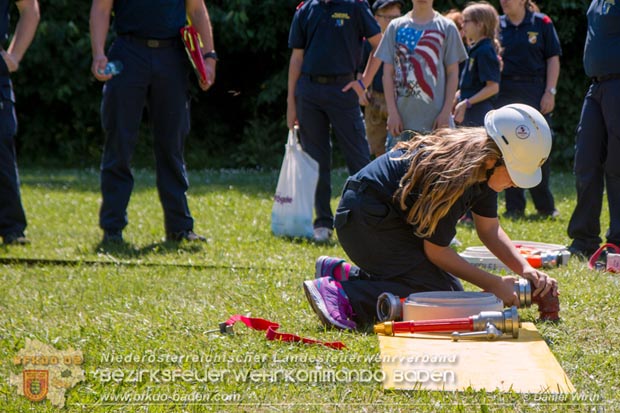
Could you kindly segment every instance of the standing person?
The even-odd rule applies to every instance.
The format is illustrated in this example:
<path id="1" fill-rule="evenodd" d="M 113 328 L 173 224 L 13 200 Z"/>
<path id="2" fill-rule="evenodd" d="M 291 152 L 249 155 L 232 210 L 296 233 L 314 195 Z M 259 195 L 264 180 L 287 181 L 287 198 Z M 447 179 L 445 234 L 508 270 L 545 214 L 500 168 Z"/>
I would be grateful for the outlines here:
<path id="1" fill-rule="evenodd" d="M 185 139 L 190 129 L 190 109 L 189 86 L 191 65 L 185 53 L 179 32 L 188 16 L 204 42 L 202 50 L 207 72 L 207 81 L 199 84 L 203 91 L 208 90 L 215 80 L 215 66 L 217 58 L 214 48 L 211 25 L 207 9 L 202 0 L 124 0 L 93 0 L 90 15 L 91 46 L 93 59 L 91 70 L 96 79 L 105 82 L 101 108 L 102 122 L 106 137 L 101 166 L 101 188 L 103 200 L 100 211 L 99 223 L 104 232 L 103 242 L 123 242 L 122 232 L 128 223 L 126 210 L 133 187 L 133 180 L 130 163 L 135 147 L 144 106 L 148 108 L 151 127 L 153 133 L 158 193 L 163 208 L 166 237 L 167 241 L 204 241 L 205 237 L 193 233 L 193 219 L 189 210 L 186 194 L 189 185 L 183 155 Z M 114 14 L 114 28 L 118 36 L 106 54 L 104 50 L 112 10 Z M 123 66 L 121 73 L 114 76 L 105 72 L 107 61 L 120 61 Z"/>
<path id="2" fill-rule="evenodd" d="M 606 233 L 606 241 L 620 246 L 620 162 L 618 158 L 620 151 L 620 117 L 618 111 L 620 107 L 620 29 L 620 4 L 602 0 L 593 0 L 587 12 L 588 26 L 583 58 L 585 73 L 593 80 L 585 97 L 576 136 L 576 150 L 574 162 L 574 170 L 576 178 L 577 202 L 568 226 L 568 235 L 573 240 L 569 248 L 574 255 L 589 257 L 595 252 L 601 242 L 600 234 L 601 230 L 600 219 L 604 189 L 606 189 L 610 220 L 609 227 Z"/>
<path id="3" fill-rule="evenodd" d="M 501 6 L 504 13 L 500 18 L 500 40 L 503 50 L 503 67 L 499 93 L 495 102 L 497 107 L 512 103 L 522 103 L 537 108 L 551 125 L 551 115 L 555 106 L 556 89 L 560 71 L 560 61 L 561 49 L 559 39 L 551 19 L 546 15 L 534 11 L 534 4 L 529 0 L 500 0 Z M 550 217 L 556 217 L 560 214 L 556 209 L 553 195 L 550 189 L 550 166 L 549 159 L 542 168 L 543 176 L 541 183 L 530 191 L 538 215 Z M 525 192 L 520 188 L 512 188 L 506 191 L 506 217 L 520 217 L 524 215 L 526 203 Z"/>
<path id="4" fill-rule="evenodd" d="M 371 155 L 378 156 L 385 153 L 385 149 L 387 133 L 387 112 L 382 79 L 383 75 L 383 66 L 382 64 L 374 77 L 368 92 L 368 103 L 364 109 L 364 116 L 368 142 Z M 375 17 L 381 28 L 382 33 L 384 33 L 389 23 L 402 15 L 402 9 L 405 5 L 403 0 L 377 0 L 372 4 L 372 9 Z M 363 62 L 367 61 L 372 48 L 367 40 L 364 44 L 364 53 Z"/>
<path id="5" fill-rule="evenodd" d="M 489 250 L 517 274 L 531 281 L 535 288 L 534 295 L 557 294 L 557 281 L 533 268 L 520 254 L 501 227 L 497 215 L 497 193 L 511 186 L 532 187 L 541 181 L 540 165 L 547 157 L 551 148 L 550 130 L 543 116 L 527 105 L 514 104 L 489 112 L 485 119 L 485 127 L 472 128 L 440 129 L 426 136 L 416 134 L 348 179 L 335 218 L 340 244 L 357 267 L 345 266 L 340 259 L 321 257 L 317 262 L 317 279 L 302 283 L 311 306 L 325 325 L 349 330 L 375 320 L 377 298 L 385 291 L 401 297 L 420 291 L 463 290 L 459 277 L 495 294 L 508 305 L 518 305 L 518 298 L 514 291 L 514 277 L 499 277 L 470 264 L 448 246 L 456 231 L 456 223 L 468 207 L 472 209 L 478 235 Z"/>
<path id="6" fill-rule="evenodd" d="M 486 113 L 493 109 L 492 98 L 499 92 L 500 72 L 500 66 L 498 58 L 498 53 L 500 49 L 499 42 L 497 38 L 498 28 L 498 15 L 494 7 L 485 2 L 471 3 L 463 10 L 463 26 L 465 35 L 470 42 L 469 57 L 461 75 L 459 92 L 457 93 L 459 100 L 454 109 L 454 121 L 464 126 L 483 126 Z"/>
<path id="7" fill-rule="evenodd" d="M 455 8 L 453 8 L 443 13 L 443 16 L 453 21 L 457 28 L 467 52 L 469 51 L 469 46 L 468 41 L 465 35 L 463 27 L 463 17 L 462 12 Z M 459 81 L 467 60 L 463 60 L 463 61 L 459 63 Z"/>
<path id="8" fill-rule="evenodd" d="M 433 9 L 433 0 L 413 0 L 413 9 L 403 17 L 393 20 L 388 27 L 376 54 L 384 63 L 384 72 L 383 81 L 388 114 L 388 149 L 392 147 L 403 130 L 411 130 L 422 133 L 428 133 L 435 129 L 449 126 L 452 107 L 458 85 L 458 66 L 467 56 L 460 34 L 454 23 Z"/>
<path id="9" fill-rule="evenodd" d="M 15 2 L 19 12 L 19 16 L 13 37 L 7 50 L 4 50 L 3 45 L 9 37 L 9 0 L 0 0 L 0 147 L 0 235 L 3 239 L 4 244 L 14 244 L 21 245 L 30 243 L 24 232 L 27 226 L 27 222 L 21 199 L 15 147 L 15 136 L 17 132 L 17 120 L 14 107 L 15 101 L 10 74 L 18 70 L 19 65 L 35 35 L 40 17 L 38 0 L 19 0 Z"/>
<path id="10" fill-rule="evenodd" d="M 350 174 L 354 174 L 369 162 L 370 156 L 360 104 L 367 104 L 365 88 L 372 80 L 381 63 L 371 55 L 362 78 L 356 81 L 356 71 L 360 64 L 364 36 L 369 41 L 374 52 L 381 38 L 381 29 L 374 17 L 367 2 L 356 0 L 310 0 L 299 5 L 292 21 L 289 36 L 289 46 L 292 50 L 288 76 L 287 115 L 287 125 L 290 129 L 298 122 L 301 146 L 319 164 L 319 177 L 315 195 L 315 213 L 313 240 L 326 243 L 331 237 L 333 230 L 333 213 L 330 205 L 331 193 L 331 154 L 330 125 L 343 153 Z"/>

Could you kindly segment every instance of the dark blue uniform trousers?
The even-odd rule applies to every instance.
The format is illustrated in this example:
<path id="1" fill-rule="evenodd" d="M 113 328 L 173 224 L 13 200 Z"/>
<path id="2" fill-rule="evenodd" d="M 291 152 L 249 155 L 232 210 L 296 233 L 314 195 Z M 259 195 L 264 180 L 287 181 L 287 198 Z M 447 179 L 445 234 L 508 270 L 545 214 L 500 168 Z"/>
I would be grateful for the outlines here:
<path id="1" fill-rule="evenodd" d="M 545 91 L 545 84 L 541 82 L 540 83 L 504 80 L 500 84 L 500 92 L 495 101 L 495 107 L 498 108 L 511 103 L 519 103 L 526 104 L 540 111 L 540 101 Z M 533 201 L 536 209 L 540 213 L 550 215 L 555 211 L 555 205 L 554 198 L 550 189 L 550 179 L 551 169 L 550 160 L 548 160 L 541 166 L 542 174 L 542 181 L 536 186 L 529 189 Z M 507 212 L 519 213 L 523 213 L 526 205 L 525 191 L 521 188 L 509 188 L 505 190 L 506 208 Z M 544 117 L 551 127 L 551 118 L 549 113 Z"/>
<path id="2" fill-rule="evenodd" d="M 486 100 L 473 105 L 468 109 L 466 110 L 464 118 L 461 126 L 475 127 L 479 127 L 484 126 L 484 119 L 486 114 L 491 110 L 493 110 L 493 106 L 490 99 Z"/>
<path id="3" fill-rule="evenodd" d="M 101 111 L 106 140 L 101 166 L 101 188 L 103 200 L 100 212 L 100 227 L 105 230 L 122 230 L 127 224 L 127 207 L 133 187 L 133 178 L 130 168 L 130 163 L 137 141 L 143 110 L 147 107 L 154 140 L 153 144 L 156 163 L 157 188 L 163 209 L 166 233 L 193 229 L 193 221 L 188 206 L 186 195 L 188 183 L 183 154 L 185 140 L 190 124 L 189 91 L 189 63 L 180 43 L 178 47 L 152 48 L 128 42 L 120 36 L 111 47 L 108 56 L 109 60 L 120 60 L 124 67 L 120 74 L 107 81 L 104 87 Z"/>
<path id="4" fill-rule="evenodd" d="M 12 87 L 6 66 L 2 60 L 0 71 L 5 73 L 0 73 L 0 236 L 4 237 L 10 234 L 22 234 L 27 224 L 23 207 L 21 202 L 20 189 L 15 148 L 15 137 L 17 130 L 17 121 L 14 108 Z"/>
<path id="5" fill-rule="evenodd" d="M 344 250 L 355 265 L 360 266 L 359 277 L 341 283 L 349 299 L 355 314 L 355 322 L 363 324 L 373 323 L 376 319 L 376 305 L 378 297 L 384 292 L 389 292 L 403 298 L 415 292 L 432 291 L 462 291 L 463 287 L 459 279 L 442 270 L 429 261 L 423 251 L 423 240 L 414 235 L 412 226 L 405 222 L 402 216 L 391 202 L 384 200 L 365 184 L 361 184 L 356 190 L 345 187 L 336 213 L 335 224 L 339 240 Z"/>
<path id="6" fill-rule="evenodd" d="M 572 246 L 583 251 L 594 251 L 601 242 L 600 234 L 601 230 L 600 220 L 604 189 L 606 185 L 610 219 L 609 229 L 606 234 L 606 241 L 620 246 L 620 79 L 592 84 L 587 92 L 582 109 L 580 122 L 577 129 L 574 168 L 577 192 L 577 203 L 568 226 L 568 236 L 573 239 Z"/>
<path id="7" fill-rule="evenodd" d="M 315 195 L 315 213 L 314 228 L 320 227 L 333 228 L 333 215 L 330 203 L 332 190 L 331 185 L 331 175 L 332 147 L 330 137 L 330 124 L 344 157 L 350 175 L 354 174 L 366 165 L 370 160 L 369 146 L 366 140 L 365 127 L 357 95 L 353 89 L 343 94 L 341 90 L 347 83 L 320 84 L 312 82 L 307 75 L 302 75 L 298 81 L 296 88 L 296 108 L 299 125 L 300 141 L 303 148 L 319 165 L 319 177 Z"/>

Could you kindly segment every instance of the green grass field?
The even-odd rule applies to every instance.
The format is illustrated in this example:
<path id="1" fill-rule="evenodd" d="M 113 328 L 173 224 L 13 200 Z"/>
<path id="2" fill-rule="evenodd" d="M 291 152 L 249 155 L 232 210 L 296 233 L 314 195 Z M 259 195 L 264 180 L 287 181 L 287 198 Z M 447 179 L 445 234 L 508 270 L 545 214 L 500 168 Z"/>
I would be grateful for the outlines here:
<path id="1" fill-rule="evenodd" d="M 100 199 L 97 170 L 22 170 L 23 199 L 29 221 L 28 234 L 33 243 L 24 247 L 0 246 L 0 412 L 59 412 L 49 401 L 35 403 L 17 394 L 17 387 L 9 384 L 9 375 L 21 374 L 22 366 L 14 364 L 14 358 L 30 338 L 62 350 L 75 349 L 83 352 L 85 379 L 66 392 L 66 412 L 194 412 L 209 411 L 320 412 L 333 411 L 372 412 L 386 411 L 469 412 L 474 411 L 611 412 L 620 410 L 620 331 L 619 288 L 620 276 L 588 270 L 586 263 L 573 259 L 568 265 L 548 272 L 560 281 L 562 323 L 536 325 L 575 386 L 578 397 L 560 400 L 513 393 L 472 391 L 463 392 L 385 391 L 377 380 L 341 380 L 330 382 L 308 379 L 311 371 L 366 372 L 376 377 L 381 365 L 372 359 L 380 353 L 376 335 L 323 329 L 306 300 L 300 283 L 314 276 L 314 260 L 320 255 L 344 255 L 337 241 L 324 245 L 273 237 L 270 231 L 270 211 L 278 172 L 234 171 L 190 171 L 191 186 L 189 200 L 197 232 L 209 238 L 207 243 L 195 245 L 164 243 L 163 218 L 151 171 L 136 171 L 136 185 L 129 207 L 129 224 L 124 233 L 127 245 L 107 249 L 101 248 L 97 216 Z M 556 220 L 501 220 L 506 232 L 514 239 L 567 244 L 566 227 L 575 202 L 573 176 L 559 173 L 553 176 L 553 188 L 561 217 Z M 231 337 L 209 332 L 234 313 L 265 318 L 282 324 L 280 330 L 326 341 L 343 341 L 348 348 L 341 352 L 324 347 L 266 341 L 264 332 L 253 331 L 239 324 Z M 201 381 L 167 380 L 151 375 L 156 371 L 200 371 Z M 458 237 L 465 246 L 480 245 L 471 227 L 459 227 Z M 345 176 L 340 170 L 334 174 L 334 208 Z M 520 310 L 523 321 L 536 321 L 536 310 Z M 606 209 L 601 220 L 605 229 L 609 218 Z"/>

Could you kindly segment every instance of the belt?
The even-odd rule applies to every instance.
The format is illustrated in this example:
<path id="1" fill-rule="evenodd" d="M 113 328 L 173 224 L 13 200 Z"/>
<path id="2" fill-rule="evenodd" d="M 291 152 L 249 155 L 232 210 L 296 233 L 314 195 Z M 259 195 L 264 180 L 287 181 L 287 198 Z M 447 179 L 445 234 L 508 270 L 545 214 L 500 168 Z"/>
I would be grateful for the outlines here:
<path id="1" fill-rule="evenodd" d="M 359 181 L 351 179 L 348 179 L 345 184 L 344 191 L 351 190 L 357 193 L 366 193 L 371 195 L 377 199 L 383 202 L 390 203 L 392 202 L 392 196 L 384 193 L 378 190 L 373 187 L 367 182 L 363 181 Z"/>
<path id="2" fill-rule="evenodd" d="M 133 35 L 127 34 L 123 34 L 118 36 L 129 42 L 150 48 L 165 48 L 182 47 L 182 38 L 178 37 L 163 39 L 151 39 L 139 37 Z"/>
<path id="3" fill-rule="evenodd" d="M 592 81 L 596 83 L 601 83 L 610 80 L 620 79 L 620 73 L 613 73 L 615 74 L 610 74 L 599 76 L 592 77 Z"/>
<path id="4" fill-rule="evenodd" d="M 311 82 L 315 83 L 324 84 L 329 84 L 349 82 L 355 80 L 355 75 L 352 73 L 348 74 L 338 75 L 314 75 L 306 74 Z"/>
<path id="5" fill-rule="evenodd" d="M 522 82 L 535 83 L 539 83 L 541 84 L 545 82 L 544 78 L 536 76 L 518 75 L 501 75 L 501 80 L 517 81 Z"/>

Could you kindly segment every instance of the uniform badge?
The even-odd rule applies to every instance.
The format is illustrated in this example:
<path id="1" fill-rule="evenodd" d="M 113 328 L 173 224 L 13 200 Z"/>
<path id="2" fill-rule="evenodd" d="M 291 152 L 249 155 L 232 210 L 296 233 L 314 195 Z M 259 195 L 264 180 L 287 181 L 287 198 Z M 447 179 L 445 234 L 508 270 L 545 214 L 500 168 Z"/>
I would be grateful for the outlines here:
<path id="1" fill-rule="evenodd" d="M 602 13 L 603 15 L 607 15 L 609 12 L 612 6 L 615 6 L 616 4 L 615 0 L 605 0 L 602 7 Z"/>
<path id="2" fill-rule="evenodd" d="M 331 18 L 335 20 L 335 23 L 337 27 L 343 27 L 345 23 L 345 21 L 350 19 L 350 16 L 346 13 L 345 13 L 336 12 L 331 15 Z"/>
<path id="3" fill-rule="evenodd" d="M 468 71 L 472 71 L 475 59 L 474 58 L 470 58 L 469 60 L 468 67 Z"/>
<path id="4" fill-rule="evenodd" d="M 520 125 L 516 127 L 515 132 L 516 136 L 520 139 L 525 139 L 529 138 L 530 134 L 530 131 L 528 127 L 524 125 Z"/>
<path id="5" fill-rule="evenodd" d="M 528 37 L 528 40 L 530 44 L 536 44 L 537 42 L 537 40 L 538 32 L 529 32 L 527 33 Z"/>
<path id="6" fill-rule="evenodd" d="M 47 396 L 48 390 L 48 384 L 49 370 L 23 370 L 23 388 L 24 396 L 30 400 L 36 402 L 43 400 Z"/>

